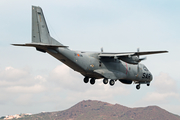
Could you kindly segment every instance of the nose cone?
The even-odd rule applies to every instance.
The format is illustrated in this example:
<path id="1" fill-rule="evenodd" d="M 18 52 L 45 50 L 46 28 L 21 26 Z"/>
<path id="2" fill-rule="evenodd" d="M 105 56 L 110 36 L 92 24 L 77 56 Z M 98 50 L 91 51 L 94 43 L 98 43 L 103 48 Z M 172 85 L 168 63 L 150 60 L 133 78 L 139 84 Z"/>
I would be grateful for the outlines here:
<path id="1" fill-rule="evenodd" d="M 143 77 L 142 78 L 146 79 L 148 81 L 152 81 L 153 80 L 153 76 L 149 70 L 148 70 L 146 66 L 141 64 L 141 65 L 143 69 Z"/>
<path id="2" fill-rule="evenodd" d="M 151 72 L 149 72 L 150 76 L 150 81 L 154 80 L 153 79 L 153 74 L 152 76 Z"/>

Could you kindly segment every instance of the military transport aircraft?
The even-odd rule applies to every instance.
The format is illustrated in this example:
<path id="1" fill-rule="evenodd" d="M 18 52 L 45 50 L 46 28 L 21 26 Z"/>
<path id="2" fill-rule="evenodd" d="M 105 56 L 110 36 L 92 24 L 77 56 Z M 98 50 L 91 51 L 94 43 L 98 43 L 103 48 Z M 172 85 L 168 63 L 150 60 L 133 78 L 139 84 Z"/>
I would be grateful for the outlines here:
<path id="1" fill-rule="evenodd" d="M 113 86 L 117 80 L 125 84 L 131 84 L 133 83 L 137 84 L 136 88 L 140 90 L 140 84 L 147 84 L 147 86 L 149 86 L 151 81 L 152 81 L 153 77 L 152 75 L 145 65 L 139 63 L 142 62 L 140 61 L 147 59 L 138 57 L 141 55 L 147 55 L 151 54 L 164 53 L 169 51 L 155 51 L 139 52 L 139 48 L 136 52 L 127 52 L 113 53 L 109 53 L 103 52 L 103 50 L 100 51 L 102 52 L 94 52 L 74 51 L 69 49 L 68 46 L 65 46 L 57 41 L 53 38 L 50 35 L 45 19 L 42 9 L 40 7 L 32 6 L 32 41 L 31 43 L 21 44 L 13 44 L 11 45 L 20 46 L 35 47 L 38 51 L 46 53 L 47 52 L 48 53 L 62 62 L 74 70 L 80 73 L 84 76 L 84 82 L 88 84 L 89 80 L 92 85 L 95 84 L 96 79 L 103 79 L 103 84 L 107 84 L 109 80 L 109 85 Z"/>

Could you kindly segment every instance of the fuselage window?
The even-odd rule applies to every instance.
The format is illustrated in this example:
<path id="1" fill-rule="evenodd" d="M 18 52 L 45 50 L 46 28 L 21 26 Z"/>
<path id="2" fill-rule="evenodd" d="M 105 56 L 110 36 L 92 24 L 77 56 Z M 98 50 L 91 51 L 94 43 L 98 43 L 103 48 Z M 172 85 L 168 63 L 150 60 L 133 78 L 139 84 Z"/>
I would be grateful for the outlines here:
<path id="1" fill-rule="evenodd" d="M 147 66 L 143 66 L 144 71 L 148 71 L 149 70 L 145 67 Z"/>

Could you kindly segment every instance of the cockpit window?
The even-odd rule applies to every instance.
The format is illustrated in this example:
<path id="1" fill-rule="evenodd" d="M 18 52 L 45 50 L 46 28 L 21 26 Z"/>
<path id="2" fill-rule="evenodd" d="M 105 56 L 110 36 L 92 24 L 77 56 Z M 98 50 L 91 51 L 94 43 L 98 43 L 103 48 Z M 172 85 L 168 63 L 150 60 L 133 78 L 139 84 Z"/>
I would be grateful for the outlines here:
<path id="1" fill-rule="evenodd" d="M 148 71 L 149 70 L 145 67 L 147 66 L 143 66 L 144 71 Z"/>

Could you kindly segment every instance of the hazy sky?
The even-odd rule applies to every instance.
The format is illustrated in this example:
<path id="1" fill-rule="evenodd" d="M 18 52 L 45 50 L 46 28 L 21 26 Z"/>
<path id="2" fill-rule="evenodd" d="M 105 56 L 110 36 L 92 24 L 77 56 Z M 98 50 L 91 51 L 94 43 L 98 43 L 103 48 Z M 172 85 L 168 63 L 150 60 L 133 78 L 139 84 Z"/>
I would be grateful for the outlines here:
<path id="1" fill-rule="evenodd" d="M 49 112 L 67 109 L 71 106 L 83 100 L 99 100 L 113 104 L 117 103 L 129 107 L 144 107 L 152 105 L 156 105 L 176 114 L 180 115 L 180 45 L 180 0 L 90 0 L 42 0 L 1 0 L 0 3 L 0 116 L 23 113 L 39 113 L 43 111 Z M 65 45 L 70 46 L 69 48 L 74 50 L 93 51 L 99 51 L 102 46 L 105 52 L 124 52 L 135 51 L 139 47 L 141 51 L 154 50 L 169 50 L 168 54 L 151 55 L 147 56 L 147 60 L 143 62 L 154 75 L 154 79 L 149 87 L 142 85 L 140 90 L 136 90 L 135 85 L 125 85 L 117 81 L 113 88 L 109 85 L 104 85 L 101 80 L 97 80 L 95 85 L 93 85 L 83 83 L 83 76 L 68 67 L 46 53 L 42 53 L 35 50 L 35 48 L 16 47 L 9 45 L 12 43 L 27 43 L 31 42 L 31 5 L 41 6 L 48 24 L 51 35 Z"/>

